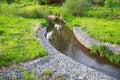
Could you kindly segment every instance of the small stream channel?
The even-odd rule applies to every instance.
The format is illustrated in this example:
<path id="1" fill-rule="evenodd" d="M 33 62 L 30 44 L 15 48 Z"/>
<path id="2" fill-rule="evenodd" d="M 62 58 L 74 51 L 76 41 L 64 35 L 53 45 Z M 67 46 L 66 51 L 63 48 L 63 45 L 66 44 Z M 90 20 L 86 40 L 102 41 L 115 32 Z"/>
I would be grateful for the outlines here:
<path id="1" fill-rule="evenodd" d="M 120 79 L 120 65 L 115 64 L 106 59 L 90 53 L 90 51 L 84 47 L 84 46 L 80 44 L 74 36 L 72 31 L 66 26 L 62 23 L 58 22 L 60 23 L 55 22 L 57 23 L 53 22 L 54 23 L 50 22 L 50 26 L 47 30 L 46 37 L 49 41 L 53 47 L 54 47 L 59 51 L 65 55 L 66 55 L 75 60 L 90 67 L 102 72 L 107 75 L 109 75 L 117 79 Z"/>

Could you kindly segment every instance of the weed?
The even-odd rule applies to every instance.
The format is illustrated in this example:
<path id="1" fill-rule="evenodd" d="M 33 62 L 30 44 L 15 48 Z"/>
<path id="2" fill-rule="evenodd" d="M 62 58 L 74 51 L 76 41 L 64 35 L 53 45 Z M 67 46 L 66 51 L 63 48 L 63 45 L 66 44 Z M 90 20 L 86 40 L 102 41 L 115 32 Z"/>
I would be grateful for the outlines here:
<path id="1" fill-rule="evenodd" d="M 46 75 L 51 76 L 52 75 L 52 71 L 49 69 L 47 69 L 43 71 L 42 74 L 42 75 Z"/>
<path id="2" fill-rule="evenodd" d="M 49 56 L 45 56 L 44 59 L 46 61 L 50 60 L 49 59 Z"/>
<path id="3" fill-rule="evenodd" d="M 20 70 L 23 76 L 24 80 L 36 80 L 36 71 L 34 69 L 29 71 L 25 71 L 22 66 L 19 66 L 19 70 Z"/>

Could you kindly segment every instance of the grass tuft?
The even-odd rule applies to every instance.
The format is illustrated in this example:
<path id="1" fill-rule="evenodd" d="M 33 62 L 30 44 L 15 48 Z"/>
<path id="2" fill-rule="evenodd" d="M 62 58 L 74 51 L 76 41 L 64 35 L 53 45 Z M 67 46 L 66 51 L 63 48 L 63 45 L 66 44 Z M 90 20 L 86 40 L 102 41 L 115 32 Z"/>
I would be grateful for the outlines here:
<path id="1" fill-rule="evenodd" d="M 103 58 L 103 56 L 107 58 L 111 61 L 116 63 L 120 63 L 120 55 L 115 55 L 103 45 L 98 46 L 94 45 L 93 46 L 91 49 L 91 53 L 98 54 L 96 55 L 101 56 L 101 54 Z"/>

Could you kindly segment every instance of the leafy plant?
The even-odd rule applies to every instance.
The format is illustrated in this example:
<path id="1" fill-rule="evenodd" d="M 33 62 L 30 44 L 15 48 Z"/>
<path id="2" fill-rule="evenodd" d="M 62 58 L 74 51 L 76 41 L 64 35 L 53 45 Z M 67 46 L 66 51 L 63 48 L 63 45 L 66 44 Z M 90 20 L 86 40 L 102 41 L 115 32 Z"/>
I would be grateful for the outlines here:
<path id="1" fill-rule="evenodd" d="M 21 65 L 19 68 L 19 69 L 21 72 L 23 76 L 24 80 L 36 80 L 36 71 L 35 70 L 25 71 Z"/>

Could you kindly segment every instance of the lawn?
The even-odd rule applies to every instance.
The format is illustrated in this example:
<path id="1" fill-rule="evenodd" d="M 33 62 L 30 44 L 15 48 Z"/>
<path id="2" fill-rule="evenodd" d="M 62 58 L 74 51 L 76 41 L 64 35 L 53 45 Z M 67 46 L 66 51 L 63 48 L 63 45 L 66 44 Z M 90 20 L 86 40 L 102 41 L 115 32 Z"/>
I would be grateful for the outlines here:
<path id="1" fill-rule="evenodd" d="M 41 57 L 47 54 L 45 50 L 42 48 L 40 44 L 36 38 L 36 34 L 35 34 L 37 27 L 34 25 L 41 23 L 39 22 L 44 22 L 44 19 L 34 19 L 28 18 L 30 19 L 26 18 L 13 16 L 0 15 L 0 67 L 5 66 L 7 66 L 11 65 L 15 63 L 23 62 L 34 59 L 40 57 Z"/>
<path id="2" fill-rule="evenodd" d="M 79 17 L 72 17 L 72 19 L 67 23 L 71 29 L 72 28 L 75 26 L 83 27 L 81 28 L 86 32 L 92 37 L 97 40 L 101 41 L 102 42 L 108 42 L 112 44 L 115 44 L 120 45 L 120 36 L 119 38 L 120 34 L 120 20 L 118 19 L 112 19 L 102 18 L 88 17 L 81 17 L 83 18 Z"/>

